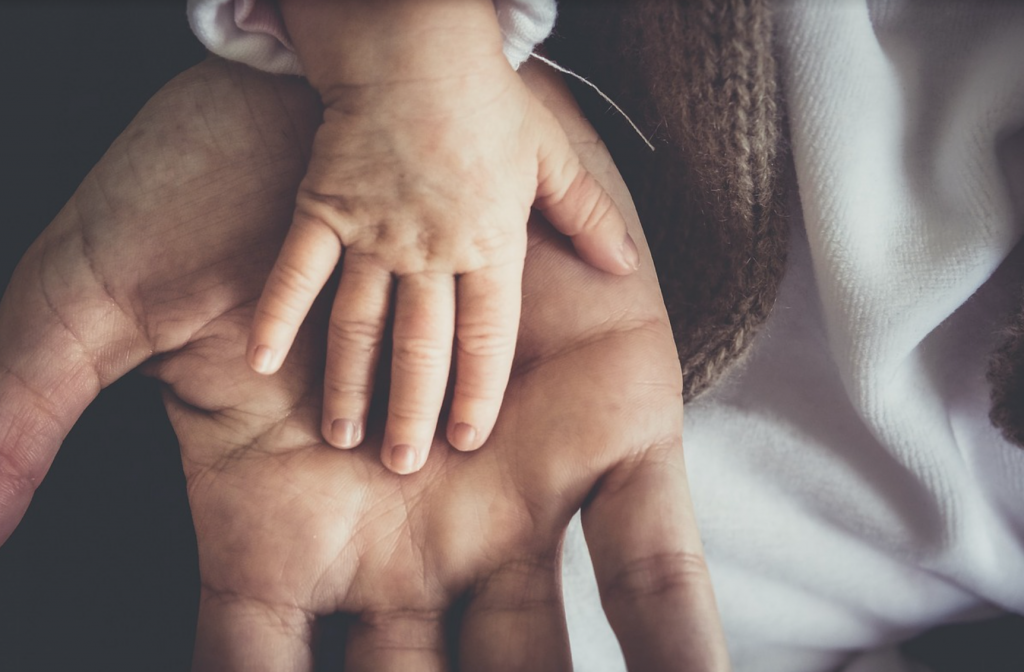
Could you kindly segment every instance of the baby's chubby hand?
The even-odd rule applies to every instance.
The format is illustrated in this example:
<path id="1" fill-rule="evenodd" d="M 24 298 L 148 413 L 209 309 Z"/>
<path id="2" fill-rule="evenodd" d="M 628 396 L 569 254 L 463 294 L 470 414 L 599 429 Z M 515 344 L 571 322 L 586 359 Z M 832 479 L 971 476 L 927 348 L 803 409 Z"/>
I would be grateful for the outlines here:
<path id="1" fill-rule="evenodd" d="M 267 375 L 279 369 L 308 310 L 340 261 L 341 276 L 331 316 L 325 377 L 323 433 L 329 444 L 348 449 L 361 443 L 388 313 L 394 309 L 391 385 L 381 460 L 396 473 L 413 473 L 424 464 L 444 401 L 454 345 L 455 377 L 447 431 L 448 441 L 459 450 L 474 450 L 485 442 L 496 421 L 512 365 L 520 313 L 522 273 L 527 244 L 526 225 L 532 205 L 572 241 L 579 255 L 594 267 L 622 275 L 637 269 L 639 256 L 620 213 L 602 187 L 581 165 L 559 123 L 525 86 L 502 55 L 500 33 L 491 0 L 281 0 L 282 14 L 311 83 L 321 94 L 326 109 L 306 175 L 298 192 L 293 223 L 258 305 L 247 351 L 252 368 Z"/>

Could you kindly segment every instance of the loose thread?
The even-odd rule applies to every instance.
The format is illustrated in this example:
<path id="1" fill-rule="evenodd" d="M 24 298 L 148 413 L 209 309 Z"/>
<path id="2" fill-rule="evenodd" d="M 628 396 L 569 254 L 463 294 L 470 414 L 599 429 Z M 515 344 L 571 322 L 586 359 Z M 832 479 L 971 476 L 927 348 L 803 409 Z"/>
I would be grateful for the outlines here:
<path id="1" fill-rule="evenodd" d="M 593 89 L 621 115 L 629 124 L 635 132 L 644 142 L 651 151 L 655 151 L 655 147 L 651 142 L 625 112 L 608 96 L 595 85 L 585 78 L 578 74 L 536 53 L 531 53 L 530 57 L 535 59 L 562 73 L 570 76 Z"/>

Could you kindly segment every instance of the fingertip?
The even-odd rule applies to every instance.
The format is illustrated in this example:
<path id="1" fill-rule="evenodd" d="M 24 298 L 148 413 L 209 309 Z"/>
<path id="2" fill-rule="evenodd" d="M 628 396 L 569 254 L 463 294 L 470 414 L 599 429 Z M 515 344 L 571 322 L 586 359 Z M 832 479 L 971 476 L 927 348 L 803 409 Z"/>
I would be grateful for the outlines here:
<path id="1" fill-rule="evenodd" d="M 640 258 L 639 251 L 633 238 L 626 232 L 620 251 L 620 258 L 626 273 L 629 274 L 638 270 L 640 265 Z"/>
<path id="2" fill-rule="evenodd" d="M 277 356 L 274 350 L 268 346 L 264 345 L 258 345 L 251 349 L 249 360 L 249 365 L 255 372 L 264 375 L 270 375 L 274 373 L 279 369 L 280 365 L 277 361 Z"/>
<path id="3" fill-rule="evenodd" d="M 463 452 L 475 451 L 481 444 L 478 430 L 471 424 L 464 422 L 456 422 L 450 428 L 448 434 L 449 443 L 456 449 Z"/>
<path id="4" fill-rule="evenodd" d="M 400 475 L 408 475 L 414 473 L 420 469 L 423 461 L 415 447 L 408 444 L 398 444 L 391 447 L 385 465 L 393 472 Z"/>
<path id="5" fill-rule="evenodd" d="M 573 243 L 577 254 L 581 260 L 598 271 L 618 276 L 627 276 L 636 272 L 640 266 L 639 253 L 635 244 L 631 238 L 627 236 L 617 242 L 586 240 L 581 237 L 574 238 Z"/>
<path id="6" fill-rule="evenodd" d="M 339 449 L 348 450 L 356 447 L 362 442 L 362 434 L 361 425 L 350 420 L 346 419 L 335 419 L 329 425 L 325 427 L 323 434 L 326 441 L 332 446 Z"/>

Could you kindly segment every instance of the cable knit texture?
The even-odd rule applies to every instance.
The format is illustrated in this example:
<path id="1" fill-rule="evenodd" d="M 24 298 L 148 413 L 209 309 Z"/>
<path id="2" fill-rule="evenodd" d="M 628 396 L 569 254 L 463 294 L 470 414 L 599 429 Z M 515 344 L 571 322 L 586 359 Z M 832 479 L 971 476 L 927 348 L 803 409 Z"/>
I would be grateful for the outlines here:
<path id="1" fill-rule="evenodd" d="M 992 386 L 992 406 L 990 417 L 994 425 L 1002 431 L 1005 438 L 1019 446 L 1024 447 L 1024 304 L 1020 312 L 1006 329 L 1004 344 L 993 354 L 987 378 Z"/>
<path id="2" fill-rule="evenodd" d="M 791 173 L 783 139 L 776 66 L 772 51 L 772 19 L 765 0 L 684 0 L 676 3 L 659 0 L 625 3 L 576 0 L 560 3 L 561 16 L 554 38 L 546 45 L 556 59 L 593 81 L 637 119 L 646 133 L 654 135 L 657 151 L 649 152 L 620 118 L 609 114 L 605 103 L 583 89 L 578 94 L 586 112 L 605 139 L 632 192 L 652 249 L 683 365 L 685 399 L 697 397 L 731 364 L 739 361 L 772 308 L 785 265 L 788 230 L 780 203 Z"/>
<path id="3" fill-rule="evenodd" d="M 1024 447 L 1024 290 L 1022 290 L 1019 311 L 1003 331 L 1003 343 L 991 358 L 987 377 L 991 387 L 991 406 L 990 418 L 993 424 L 1001 430 L 1005 438 L 1019 446 Z M 1002 164 L 1010 185 L 1020 185 L 1024 183 L 1024 131 L 1020 131 L 1004 141 Z M 1011 188 L 1017 213 L 1024 213 L 1024 190 Z"/>

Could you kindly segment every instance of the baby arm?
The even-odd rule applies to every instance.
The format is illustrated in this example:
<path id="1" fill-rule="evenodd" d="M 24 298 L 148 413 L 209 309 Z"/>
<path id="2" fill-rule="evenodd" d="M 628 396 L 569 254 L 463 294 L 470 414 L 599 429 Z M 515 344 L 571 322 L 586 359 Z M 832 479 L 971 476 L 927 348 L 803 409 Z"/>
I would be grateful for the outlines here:
<path id="1" fill-rule="evenodd" d="M 308 170 L 298 192 L 292 226 L 258 305 L 248 348 L 249 363 L 262 374 L 278 370 L 307 311 L 340 261 L 342 273 L 332 312 L 325 379 L 323 432 L 330 444 L 347 449 L 361 442 L 388 313 L 394 311 L 391 386 L 381 459 L 399 474 L 416 471 L 424 464 L 444 400 L 455 343 L 455 381 L 447 430 L 448 440 L 461 451 L 479 448 L 494 427 L 509 376 L 518 328 L 527 221 L 532 203 L 571 241 L 582 258 L 601 270 L 625 275 L 638 267 L 637 251 L 612 200 L 582 166 L 556 119 L 525 87 L 502 54 L 502 38 L 491 0 L 281 0 L 280 10 L 304 71 L 326 107 Z"/>

